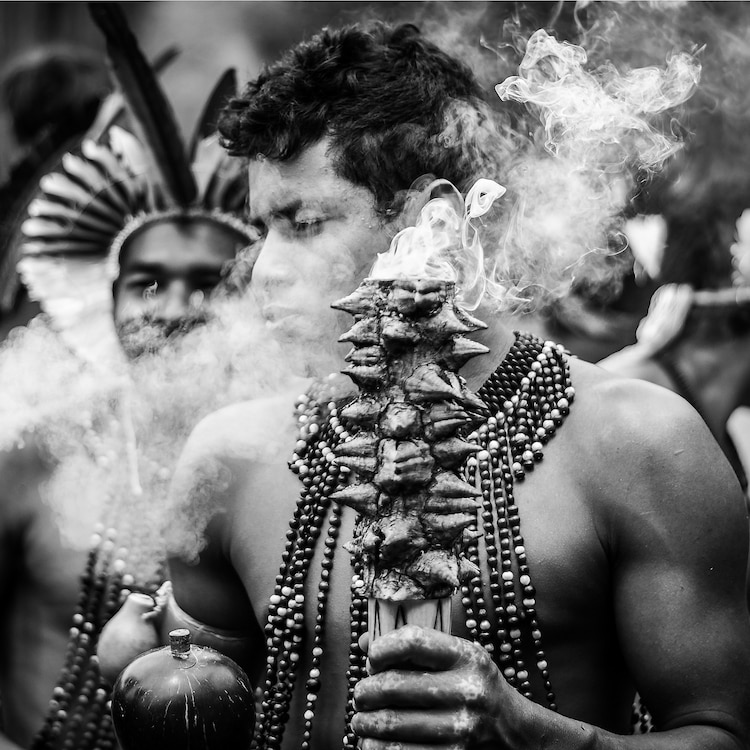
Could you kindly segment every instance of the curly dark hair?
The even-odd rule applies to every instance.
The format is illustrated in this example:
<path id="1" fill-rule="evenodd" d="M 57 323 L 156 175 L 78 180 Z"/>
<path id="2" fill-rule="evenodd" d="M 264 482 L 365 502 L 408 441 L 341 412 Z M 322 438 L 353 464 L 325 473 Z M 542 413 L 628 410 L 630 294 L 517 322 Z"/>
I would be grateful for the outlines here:
<path id="1" fill-rule="evenodd" d="M 417 178 L 427 174 L 446 179 L 465 191 L 478 176 L 494 176 L 502 146 L 497 139 L 495 115 L 484 99 L 483 92 L 470 69 L 424 38 L 416 27 L 408 23 L 394 27 L 378 21 L 364 25 L 355 24 L 336 29 L 324 29 L 310 40 L 297 45 L 248 84 L 240 96 L 231 100 L 218 123 L 223 145 L 231 155 L 253 157 L 259 154 L 278 161 L 289 160 L 324 137 L 331 138 L 331 153 L 337 174 L 373 192 L 377 211 L 387 215 L 400 209 L 399 200 Z"/>

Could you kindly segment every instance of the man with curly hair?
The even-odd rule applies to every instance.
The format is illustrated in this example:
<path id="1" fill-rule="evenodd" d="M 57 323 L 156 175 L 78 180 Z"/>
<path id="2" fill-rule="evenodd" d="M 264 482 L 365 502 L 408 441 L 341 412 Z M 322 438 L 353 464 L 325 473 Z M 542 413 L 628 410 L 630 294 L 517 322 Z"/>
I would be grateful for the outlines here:
<path id="1" fill-rule="evenodd" d="M 368 643 L 361 639 L 362 610 L 344 543 L 352 537 L 355 514 L 328 499 L 340 480 L 329 459 L 342 431 L 334 416 L 340 400 L 331 380 L 319 381 L 292 406 L 294 393 L 226 409 L 207 418 L 194 431 L 176 472 L 172 496 L 184 509 L 208 501 L 205 545 L 198 555 L 175 539 L 170 567 L 174 598 L 166 605 L 165 629 L 184 624 L 197 641 L 224 650 L 244 665 L 259 691 L 255 748 L 420 748 L 731 749 L 750 747 L 750 624 L 745 599 L 747 528 L 742 492 L 729 465 L 699 418 L 678 398 L 646 383 L 618 378 L 484 315 L 489 327 L 475 336 L 492 351 L 461 370 L 469 386 L 494 407 L 485 427 L 488 448 L 476 459 L 487 464 L 477 558 L 481 573 L 453 598 L 452 635 L 408 625 Z M 329 304 L 353 291 L 410 215 L 413 182 L 428 174 L 466 190 L 480 177 L 499 177 L 512 157 L 512 131 L 491 110 L 468 69 L 421 36 L 416 27 L 378 25 L 327 30 L 295 48 L 251 83 L 226 109 L 220 128 L 229 153 L 249 159 L 249 217 L 263 237 L 253 279 L 269 332 L 283 341 L 319 350 L 345 330 Z M 637 691 L 649 708 L 657 731 L 645 738 L 631 735 L 631 704 Z M 543 440 L 521 458 L 511 451 L 522 421 Z M 521 374 L 545 372 L 532 398 Z M 555 398 L 549 419 L 536 420 Z"/>

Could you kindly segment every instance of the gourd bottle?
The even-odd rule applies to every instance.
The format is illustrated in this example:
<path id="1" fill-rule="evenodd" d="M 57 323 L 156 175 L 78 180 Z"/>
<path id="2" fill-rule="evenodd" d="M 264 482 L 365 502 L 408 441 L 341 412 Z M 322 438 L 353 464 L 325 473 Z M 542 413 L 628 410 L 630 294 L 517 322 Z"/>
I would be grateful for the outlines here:
<path id="1" fill-rule="evenodd" d="M 123 750 L 247 750 L 251 742 L 254 725 L 254 705 L 253 692 L 246 674 L 236 663 L 216 650 L 191 644 L 189 629 L 178 629 L 170 632 L 170 645 L 149 651 L 139 656 L 121 672 L 114 686 L 112 701 L 112 716 L 116 736 Z"/>

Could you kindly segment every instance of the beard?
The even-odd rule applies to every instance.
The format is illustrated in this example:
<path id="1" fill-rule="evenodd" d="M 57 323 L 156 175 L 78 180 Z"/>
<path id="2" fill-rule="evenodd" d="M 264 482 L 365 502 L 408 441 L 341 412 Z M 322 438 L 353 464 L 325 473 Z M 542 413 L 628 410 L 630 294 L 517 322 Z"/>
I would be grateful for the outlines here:
<path id="1" fill-rule="evenodd" d="M 142 357 L 159 354 L 188 333 L 198 327 L 206 324 L 211 318 L 206 311 L 190 312 L 176 321 L 168 321 L 160 320 L 150 313 L 145 313 L 137 317 L 116 323 L 117 335 L 123 350 L 128 360 L 133 361 Z"/>

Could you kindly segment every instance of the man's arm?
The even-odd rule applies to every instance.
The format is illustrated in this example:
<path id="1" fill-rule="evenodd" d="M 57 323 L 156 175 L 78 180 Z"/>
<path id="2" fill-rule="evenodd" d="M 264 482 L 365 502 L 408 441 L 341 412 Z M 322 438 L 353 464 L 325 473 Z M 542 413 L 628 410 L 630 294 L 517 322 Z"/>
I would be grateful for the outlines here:
<path id="1" fill-rule="evenodd" d="M 42 461 L 34 444 L 30 441 L 23 447 L 0 452 L 0 600 L 3 604 L 1 609 L 0 630 L 6 648 L 14 648 L 10 636 L 13 602 L 18 600 L 14 590 L 24 565 L 24 533 L 41 501 L 38 494 L 38 485 L 47 475 L 47 468 Z M 3 692 L 7 691 L 5 704 L 9 703 L 14 686 L 6 667 L 0 677 L 0 710 L 3 710 Z M 22 750 L 20 746 L 5 734 L 5 721 L 0 721 L 0 750 Z M 0 656 L 0 665 L 6 665 L 6 659 Z"/>
<path id="2" fill-rule="evenodd" d="M 278 409 L 272 404 L 247 403 L 221 410 L 202 421 L 194 430 L 180 458 L 173 480 L 171 493 L 175 519 L 190 519 L 187 526 L 177 523 L 169 540 L 169 576 L 172 584 L 173 602 L 161 624 L 164 637 L 170 628 L 183 626 L 191 630 L 194 642 L 216 648 L 237 661 L 256 685 L 264 663 L 264 635 L 232 554 L 239 517 L 253 498 L 248 496 L 255 460 L 266 451 L 273 451 L 272 430 L 267 420 L 274 418 L 278 429 Z"/>

